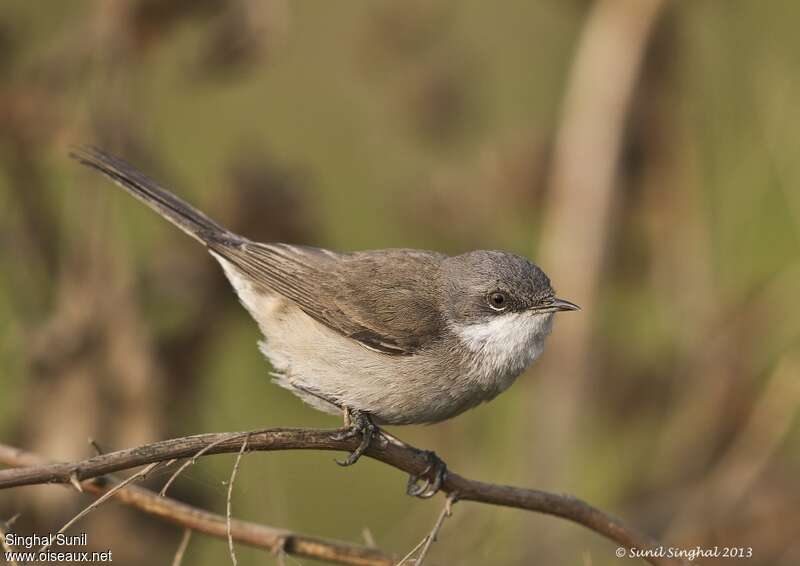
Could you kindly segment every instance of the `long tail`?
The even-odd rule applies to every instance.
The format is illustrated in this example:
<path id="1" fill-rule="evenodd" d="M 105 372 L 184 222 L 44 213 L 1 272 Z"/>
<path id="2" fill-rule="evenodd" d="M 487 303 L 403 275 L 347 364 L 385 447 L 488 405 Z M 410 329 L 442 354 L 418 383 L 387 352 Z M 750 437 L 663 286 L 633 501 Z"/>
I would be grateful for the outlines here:
<path id="1" fill-rule="evenodd" d="M 94 147 L 85 147 L 71 151 L 70 156 L 81 163 L 102 173 L 139 200 L 154 210 L 189 235 L 206 245 L 214 243 L 233 244 L 242 242 L 244 239 L 229 231 L 192 206 L 163 188 L 126 162 Z"/>

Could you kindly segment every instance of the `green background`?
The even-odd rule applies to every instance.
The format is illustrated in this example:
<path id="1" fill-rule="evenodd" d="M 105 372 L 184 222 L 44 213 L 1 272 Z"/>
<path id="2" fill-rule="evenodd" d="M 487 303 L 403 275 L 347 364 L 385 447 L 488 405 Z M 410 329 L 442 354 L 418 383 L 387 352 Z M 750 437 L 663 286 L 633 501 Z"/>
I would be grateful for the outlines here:
<path id="1" fill-rule="evenodd" d="M 186 434 L 280 426 L 339 426 L 269 382 L 269 368 L 256 348 L 258 333 L 209 256 L 194 242 L 66 155 L 70 146 L 90 143 L 118 153 L 223 223 L 254 239 L 288 241 L 345 250 L 417 246 L 456 254 L 474 248 L 501 248 L 536 258 L 543 248 L 569 255 L 542 229 L 554 200 L 548 175 L 578 41 L 592 11 L 588 2 L 376 2 L 248 1 L 5 2 L 0 13 L 0 439 L 54 459 L 77 459 L 91 454 L 87 436 L 109 450 Z M 471 478 L 575 494 L 678 547 L 753 546 L 753 564 L 798 564 L 800 505 L 798 441 L 800 290 L 800 47 L 796 26 L 800 11 L 792 2 L 669 2 L 656 22 L 631 101 L 593 299 L 569 293 L 577 284 L 542 265 L 562 294 L 585 308 L 558 318 L 553 334 L 569 336 L 573 316 L 589 324 L 587 369 L 577 381 L 560 388 L 559 369 L 575 343 L 549 351 L 503 396 L 451 421 L 430 427 L 389 428 L 393 434 L 442 455 L 452 469 Z M 331 453 L 250 453 L 243 461 L 233 499 L 235 517 L 321 536 L 362 542 L 365 527 L 380 547 L 401 557 L 425 535 L 442 507 L 442 496 L 423 503 L 404 496 L 404 475 L 368 459 L 347 470 L 334 465 Z M 617 564 L 613 544 L 584 529 L 551 517 L 460 502 L 432 551 L 431 564 Z M 117 564 L 170 563 L 182 532 L 110 503 L 74 528 L 88 533 L 92 549 L 113 548 Z M 0 492 L 0 520 L 22 512 L 16 531 L 53 532 L 88 501 L 55 486 Z M 188 469 L 171 489 L 172 496 L 223 514 L 232 457 L 215 455 Z M 226 542 L 195 535 L 186 553 L 185 564 L 226 563 Z M 239 545 L 239 564 L 275 563 L 278 558 Z M 541 418 L 564 406 L 570 422 Z"/>

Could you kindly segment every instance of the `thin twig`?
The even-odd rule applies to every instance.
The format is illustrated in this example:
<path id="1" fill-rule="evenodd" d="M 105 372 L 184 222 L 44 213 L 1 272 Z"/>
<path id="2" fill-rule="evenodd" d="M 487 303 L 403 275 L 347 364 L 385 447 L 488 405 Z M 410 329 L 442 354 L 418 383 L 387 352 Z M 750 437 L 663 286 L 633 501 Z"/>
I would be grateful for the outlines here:
<path id="1" fill-rule="evenodd" d="M 402 566 L 427 542 L 427 537 L 428 536 L 424 537 L 394 566 Z"/>
<path id="2" fill-rule="evenodd" d="M 460 500 L 510 507 L 561 517 L 581 525 L 627 548 L 648 549 L 660 546 L 655 540 L 629 527 L 619 520 L 581 500 L 568 495 L 555 494 L 537 490 L 492 484 L 469 479 L 450 471 L 443 482 L 442 489 L 445 493 L 457 493 Z M 211 443 L 205 454 L 234 453 L 241 448 L 241 440 L 248 432 L 203 434 L 163 441 L 140 447 L 109 453 L 76 463 L 39 465 L 0 471 L 0 489 L 17 486 L 47 483 L 67 483 L 71 471 L 78 470 L 78 479 L 84 480 L 158 461 L 189 457 Z M 358 439 L 336 440 L 333 436 L 338 430 L 294 429 L 271 429 L 249 432 L 249 450 L 266 451 L 299 449 L 351 451 L 355 449 Z M 423 475 L 429 467 L 429 458 L 426 452 L 406 444 L 392 437 L 381 435 L 382 442 L 374 442 L 367 451 L 366 455 L 410 474 Z M 650 556 L 646 559 L 653 565 L 688 564 L 685 559 Z"/>
<path id="3" fill-rule="evenodd" d="M 213 443 L 206 446 L 199 450 L 193 457 L 182 464 L 170 477 L 159 492 L 159 495 L 165 496 L 169 487 L 186 468 L 196 463 L 197 459 L 215 446 L 223 441 L 222 439 L 217 443 Z"/>
<path id="4" fill-rule="evenodd" d="M 8 558 L 8 563 L 12 566 L 18 566 L 18 563 L 13 558 L 13 548 L 6 543 L 6 531 L 16 520 L 19 514 L 17 514 L 0 526 L 0 545 Z"/>
<path id="5" fill-rule="evenodd" d="M 111 489 L 82 510 L 57 531 L 56 535 L 63 533 L 70 527 L 90 512 L 98 507 L 107 500 L 111 498 L 117 492 L 130 483 L 145 477 L 155 468 L 164 465 L 160 462 L 153 462 L 153 463 L 119 483 Z M 50 547 L 51 543 L 49 541 L 39 549 L 38 553 L 42 553 Z"/>
<path id="6" fill-rule="evenodd" d="M 428 536 L 427 536 L 419 556 L 415 562 L 415 566 L 422 566 L 423 563 L 433 543 L 436 540 L 446 518 L 452 515 L 452 506 L 457 500 L 457 496 L 454 494 L 450 494 L 447 499 L 441 513 Z"/>
<path id="7" fill-rule="evenodd" d="M 185 529 L 180 543 L 173 560 L 172 566 L 181 566 L 182 561 L 186 550 L 188 546 L 193 531 L 190 529 Z"/>
<path id="8" fill-rule="evenodd" d="M 248 439 L 247 435 L 243 442 L 232 469 L 228 485 L 226 507 L 226 531 L 229 551 L 233 566 L 237 566 L 238 563 L 236 557 L 234 547 L 234 542 L 231 529 L 232 499 L 233 487 L 239 467 L 242 456 L 247 447 Z"/>
<path id="9" fill-rule="evenodd" d="M 14 515 L 9 519 L 5 522 L 3 523 L 2 528 L 3 530 L 8 531 L 19 518 L 21 515 L 21 513 L 17 513 Z"/>

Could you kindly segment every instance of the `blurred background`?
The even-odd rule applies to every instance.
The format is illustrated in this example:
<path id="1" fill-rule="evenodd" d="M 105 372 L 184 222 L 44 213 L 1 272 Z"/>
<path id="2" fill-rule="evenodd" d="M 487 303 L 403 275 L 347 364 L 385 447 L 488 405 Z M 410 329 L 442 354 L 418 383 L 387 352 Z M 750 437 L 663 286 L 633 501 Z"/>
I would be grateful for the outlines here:
<path id="1" fill-rule="evenodd" d="M 545 357 L 496 401 L 437 426 L 390 428 L 391 433 L 442 456 L 451 468 L 471 478 L 575 494 L 677 547 L 752 546 L 754 566 L 800 564 L 800 425 L 800 159 L 800 53 L 796 25 L 800 10 L 794 3 L 629 0 L 516 2 L 240 0 L 137 0 L 65 2 L 3 1 L 0 23 L 0 441 L 63 461 L 91 456 L 90 437 L 107 451 L 192 433 L 280 426 L 340 426 L 275 385 L 256 346 L 258 329 L 238 303 L 217 266 L 202 248 L 115 187 L 67 158 L 70 145 L 94 144 L 119 154 L 236 231 L 258 240 L 279 240 L 347 250 L 388 247 L 431 248 L 454 254 L 476 248 L 500 248 L 530 256 L 550 275 L 559 294 L 584 306 L 580 313 L 559 316 Z M 243 460 L 233 499 L 234 517 L 363 544 L 365 533 L 383 549 L 402 557 L 429 531 L 444 498 L 421 502 L 404 496 L 405 475 L 370 460 L 341 469 L 328 453 L 252 453 Z M 548 516 L 460 502 L 432 550 L 431 564 L 617 564 L 613 544 L 580 527 Z M 182 532 L 113 502 L 98 509 L 73 530 L 88 533 L 91 549 L 113 549 L 116 564 L 170 564 Z M 0 492 L 0 522 L 21 512 L 15 532 L 54 532 L 92 499 L 46 485 Z M 169 492 L 177 498 L 223 514 L 232 456 L 214 456 L 186 470 Z M 229 561 L 226 542 L 197 535 L 189 544 L 184 564 L 214 565 Z M 240 564 L 277 563 L 277 557 L 238 545 Z M 286 564 L 312 563 L 287 556 Z"/>

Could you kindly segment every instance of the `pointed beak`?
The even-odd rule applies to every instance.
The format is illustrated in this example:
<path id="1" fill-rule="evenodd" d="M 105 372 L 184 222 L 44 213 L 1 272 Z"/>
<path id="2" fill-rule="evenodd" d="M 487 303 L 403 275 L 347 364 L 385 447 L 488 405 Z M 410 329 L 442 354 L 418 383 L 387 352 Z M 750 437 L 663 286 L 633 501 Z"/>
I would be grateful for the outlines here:
<path id="1" fill-rule="evenodd" d="M 559 311 L 568 311 L 581 310 L 580 306 L 567 300 L 559 298 L 556 298 L 553 303 L 549 306 Z"/>
<path id="2" fill-rule="evenodd" d="M 534 306 L 529 310 L 535 313 L 552 313 L 562 311 L 570 311 L 581 310 L 578 305 L 567 300 L 559 298 L 555 298 L 545 303 Z"/>

